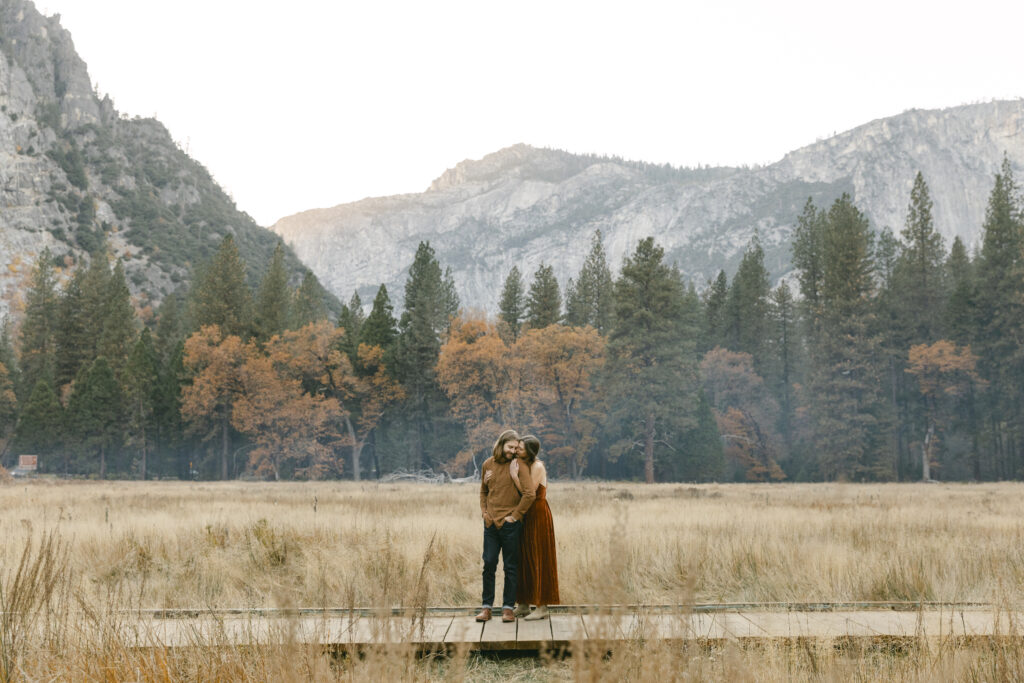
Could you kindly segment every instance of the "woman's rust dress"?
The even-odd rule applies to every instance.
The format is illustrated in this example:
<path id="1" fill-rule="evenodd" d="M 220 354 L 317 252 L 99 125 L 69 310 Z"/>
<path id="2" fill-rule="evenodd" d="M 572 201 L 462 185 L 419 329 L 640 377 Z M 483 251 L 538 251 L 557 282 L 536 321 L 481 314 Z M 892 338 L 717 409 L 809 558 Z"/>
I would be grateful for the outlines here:
<path id="1" fill-rule="evenodd" d="M 520 574 L 517 584 L 517 602 L 526 605 L 547 605 L 560 604 L 559 595 L 555 540 L 552 515 L 546 499 L 546 486 L 540 485 L 536 491 L 536 499 L 525 516 L 521 549 Z"/>

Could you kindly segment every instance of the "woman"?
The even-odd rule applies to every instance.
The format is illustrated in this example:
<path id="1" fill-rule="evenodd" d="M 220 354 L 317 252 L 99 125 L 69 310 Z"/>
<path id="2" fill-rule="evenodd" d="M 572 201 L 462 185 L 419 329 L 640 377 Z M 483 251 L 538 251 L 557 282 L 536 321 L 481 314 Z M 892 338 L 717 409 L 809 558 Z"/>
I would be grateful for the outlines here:
<path id="1" fill-rule="evenodd" d="M 525 616 L 525 620 L 539 620 L 549 616 L 548 605 L 559 604 L 559 595 L 555 541 L 552 515 L 546 499 L 547 481 L 546 469 L 542 461 L 538 459 L 541 444 L 535 436 L 525 436 L 521 440 L 516 462 L 522 467 L 529 468 L 531 481 L 536 488 L 536 497 L 524 520 L 521 551 L 520 576 L 517 587 L 517 599 L 516 616 Z M 536 610 L 530 611 L 530 604 L 536 605 Z M 518 483 L 517 473 L 512 478 Z M 514 462 L 511 469 L 518 469 Z"/>

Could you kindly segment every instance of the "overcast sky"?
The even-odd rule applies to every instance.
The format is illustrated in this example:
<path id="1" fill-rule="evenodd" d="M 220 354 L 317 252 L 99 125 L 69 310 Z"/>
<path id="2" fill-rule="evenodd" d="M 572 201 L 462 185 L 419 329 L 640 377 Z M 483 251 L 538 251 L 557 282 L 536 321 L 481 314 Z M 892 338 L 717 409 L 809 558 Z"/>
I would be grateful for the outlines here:
<path id="1" fill-rule="evenodd" d="M 155 116 L 258 223 L 268 226 L 285 215 L 373 196 L 422 191 L 447 168 L 518 142 L 685 166 L 771 163 L 791 150 L 875 119 L 913 108 L 934 108 L 1024 95 L 1024 3 L 988 0 L 965 3 L 884 1 L 835 2 L 731 2 L 471 1 L 301 0 L 35 0 L 42 13 L 60 15 L 101 94 L 109 94 L 122 115 Z"/>

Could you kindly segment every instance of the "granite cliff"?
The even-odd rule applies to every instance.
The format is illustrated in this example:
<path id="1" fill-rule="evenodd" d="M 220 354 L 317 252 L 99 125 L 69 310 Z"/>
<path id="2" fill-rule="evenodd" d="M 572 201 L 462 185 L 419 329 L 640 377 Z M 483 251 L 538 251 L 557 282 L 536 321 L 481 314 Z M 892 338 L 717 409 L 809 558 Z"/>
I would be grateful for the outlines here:
<path id="1" fill-rule="evenodd" d="M 385 282 L 399 306 L 406 272 L 420 240 L 429 240 L 443 263 L 451 266 L 464 305 L 495 312 L 507 263 L 517 262 L 528 279 L 542 262 L 553 265 L 563 283 L 578 272 L 594 230 L 600 230 L 613 268 L 646 236 L 653 235 L 686 275 L 701 286 L 723 268 L 731 275 L 755 230 L 766 251 L 766 264 L 776 278 L 788 273 L 792 227 L 808 196 L 824 208 L 843 192 L 849 192 L 876 229 L 902 230 L 913 179 L 919 169 L 931 189 L 936 227 L 949 245 L 956 234 L 970 246 L 977 241 L 994 175 L 1005 151 L 1015 169 L 1024 170 L 1024 100 L 992 102 L 931 111 L 915 110 L 875 121 L 789 153 L 781 161 L 764 167 L 680 169 L 517 145 L 445 171 L 424 193 L 370 199 L 288 216 L 272 226 L 333 293 L 346 300 L 354 289 L 368 302 L 379 284 Z"/>
<path id="2" fill-rule="evenodd" d="M 202 166 L 183 152 L 158 120 L 121 117 L 109 99 L 94 92 L 85 63 L 77 56 L 70 34 L 60 26 L 59 16 L 44 17 L 29 0 L 0 1 L 0 320 L 9 313 L 17 315 L 32 266 L 43 249 L 49 249 L 63 278 L 105 243 L 108 253 L 122 259 L 137 306 L 141 309 L 158 301 L 191 278 L 194 267 L 209 258 L 225 234 L 232 233 L 250 268 L 250 280 L 255 282 L 279 239 L 242 212 Z M 294 254 L 288 253 L 289 266 L 296 280 L 303 267 Z"/>

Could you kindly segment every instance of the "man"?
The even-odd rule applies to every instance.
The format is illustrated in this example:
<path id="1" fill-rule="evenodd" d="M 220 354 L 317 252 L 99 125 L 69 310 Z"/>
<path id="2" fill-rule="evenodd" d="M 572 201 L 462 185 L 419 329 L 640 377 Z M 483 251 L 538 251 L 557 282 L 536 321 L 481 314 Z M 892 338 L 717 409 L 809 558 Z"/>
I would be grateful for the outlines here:
<path id="1" fill-rule="evenodd" d="M 500 552 L 502 558 L 504 573 L 502 612 L 502 622 L 514 622 L 516 618 L 513 612 L 515 604 L 523 518 L 536 496 L 528 468 L 520 468 L 518 475 L 522 489 L 522 494 L 513 480 L 509 468 L 515 458 L 520 442 L 516 431 L 508 430 L 500 435 L 494 446 L 492 454 L 482 465 L 480 503 L 484 525 L 482 610 L 475 618 L 481 622 L 490 620 L 495 596 L 495 576 Z"/>

